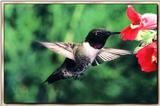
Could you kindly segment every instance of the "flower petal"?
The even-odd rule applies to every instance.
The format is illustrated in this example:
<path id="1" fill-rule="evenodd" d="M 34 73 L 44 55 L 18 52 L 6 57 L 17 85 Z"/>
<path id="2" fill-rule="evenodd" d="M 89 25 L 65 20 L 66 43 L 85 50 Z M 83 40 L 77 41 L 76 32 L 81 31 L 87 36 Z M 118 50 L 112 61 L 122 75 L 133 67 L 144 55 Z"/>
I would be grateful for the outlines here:
<path id="1" fill-rule="evenodd" d="M 141 19 L 142 18 L 141 20 L 143 24 L 143 29 L 153 29 L 157 28 L 157 15 L 156 14 L 152 14 L 149 13 L 142 15 Z"/>
<path id="2" fill-rule="evenodd" d="M 157 50 L 156 52 L 157 48 L 154 47 L 158 44 L 155 42 L 151 43 L 153 44 L 148 45 L 141 49 L 137 52 L 136 56 L 138 59 L 138 63 L 140 64 L 141 68 L 144 72 L 150 72 L 158 70 L 157 69 L 157 62 L 155 61 L 153 61 L 153 55 L 155 59 L 156 57 L 157 59 Z"/>
<path id="3" fill-rule="evenodd" d="M 140 14 L 136 12 L 132 6 L 130 5 L 128 5 L 127 11 L 127 15 L 130 21 L 134 24 L 140 24 L 141 18 Z"/>
<path id="4" fill-rule="evenodd" d="M 135 40 L 136 37 L 140 29 L 141 28 L 135 28 L 133 29 L 129 26 L 127 27 L 126 28 L 122 30 L 120 34 L 123 40 Z"/>

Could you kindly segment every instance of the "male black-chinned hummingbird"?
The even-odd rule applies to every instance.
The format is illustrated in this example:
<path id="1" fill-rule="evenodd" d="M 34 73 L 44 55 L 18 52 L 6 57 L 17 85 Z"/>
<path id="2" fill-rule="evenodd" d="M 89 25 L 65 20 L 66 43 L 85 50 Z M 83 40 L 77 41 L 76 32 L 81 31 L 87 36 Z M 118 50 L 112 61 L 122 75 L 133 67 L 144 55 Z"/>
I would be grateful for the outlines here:
<path id="1" fill-rule="evenodd" d="M 104 48 L 105 43 L 108 38 L 110 35 L 119 34 L 119 32 L 113 32 L 107 31 L 104 29 L 98 28 L 100 29 L 94 29 L 89 32 L 83 43 L 71 43 L 57 42 L 53 43 L 45 42 L 39 42 L 47 48 L 66 57 L 62 65 L 47 78 L 45 82 L 52 83 L 59 80 L 72 78 L 77 79 L 79 79 L 81 75 L 83 75 L 88 66 L 95 66 L 100 64 L 106 61 L 110 61 L 115 59 L 123 55 L 131 54 L 130 52 L 126 50 L 109 48 Z"/>

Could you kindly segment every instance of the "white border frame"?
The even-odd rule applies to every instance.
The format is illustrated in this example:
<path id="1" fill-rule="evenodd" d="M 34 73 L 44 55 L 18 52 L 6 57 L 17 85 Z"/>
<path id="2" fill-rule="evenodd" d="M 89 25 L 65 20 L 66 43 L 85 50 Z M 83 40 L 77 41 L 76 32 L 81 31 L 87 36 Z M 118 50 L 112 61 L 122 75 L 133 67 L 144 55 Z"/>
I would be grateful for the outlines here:
<path id="1" fill-rule="evenodd" d="M 73 0 L 68 0 L 70 1 L 62 0 L 58 0 L 54 1 L 50 0 L 45 1 L 41 0 L 27 0 L 29 1 L 21 0 L 18 1 L 14 0 L 3 0 L 1 1 L 0 2 L 0 10 L 1 18 L 0 16 L 1 22 L 1 26 L 0 30 L 1 34 L 2 35 L 0 41 L 1 39 L 1 70 L 2 68 L 1 77 L 1 84 L 0 82 L 1 88 L 0 98 L 1 104 L 3 106 L 29 106 L 27 105 L 33 106 L 31 105 L 38 106 L 40 105 L 45 106 L 52 106 L 50 105 L 59 106 L 65 106 L 61 104 L 5 104 L 4 101 L 4 5 L 7 4 L 157 4 L 158 6 L 158 15 L 160 11 L 160 2 L 157 1 L 159 0 L 152 0 L 148 1 L 148 0 L 146 2 L 144 1 L 141 2 L 137 0 L 127 0 L 129 1 L 122 0 L 116 1 L 118 0 L 107 0 L 109 1 L 101 0 L 90 0 L 92 1 L 84 0 L 79 1 Z M 152 104 L 154 105 L 148 104 L 76 104 L 76 106 L 92 106 L 90 105 L 97 106 L 104 106 L 109 105 L 109 106 L 113 105 L 124 106 L 143 106 L 147 105 L 152 106 L 159 106 L 160 104 L 160 91 L 159 93 L 160 84 L 159 80 L 160 76 L 159 71 L 158 73 L 158 104 Z M 160 25 L 158 21 L 158 33 L 160 30 Z M 160 51 L 159 46 L 160 48 L 160 43 L 158 42 L 158 50 L 159 52 Z M 159 61 L 160 59 L 160 53 L 158 52 L 158 59 Z M 158 60 L 158 71 L 160 68 L 160 65 Z M 160 34 L 158 37 L 158 41 L 159 41 L 160 39 Z M 158 20 L 160 20 L 160 17 L 158 17 Z M 70 105 L 72 104 L 68 104 L 66 105 Z"/>

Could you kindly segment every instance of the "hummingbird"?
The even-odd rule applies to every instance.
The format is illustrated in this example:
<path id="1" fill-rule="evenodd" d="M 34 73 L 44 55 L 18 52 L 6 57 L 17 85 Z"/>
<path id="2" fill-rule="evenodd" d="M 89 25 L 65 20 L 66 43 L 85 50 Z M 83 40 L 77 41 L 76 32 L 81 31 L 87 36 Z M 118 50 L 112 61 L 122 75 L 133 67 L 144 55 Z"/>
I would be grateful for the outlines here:
<path id="1" fill-rule="evenodd" d="M 47 42 L 40 42 L 43 46 L 51 50 L 52 51 L 64 56 L 65 58 L 65 59 L 62 65 L 48 77 L 45 81 L 46 82 L 50 83 L 49 84 L 59 80 L 65 79 L 69 79 L 71 78 L 76 79 L 80 79 L 81 76 L 85 73 L 86 69 L 90 66 L 96 66 L 103 63 L 104 62 L 113 60 L 120 57 L 121 56 L 131 54 L 130 51 L 125 50 L 121 49 L 109 48 L 104 48 L 105 43 L 109 36 L 112 35 L 118 34 L 121 32 L 111 32 L 106 30 L 102 28 L 95 28 L 97 29 L 92 29 L 88 34 L 84 42 L 80 43 L 71 43 L 57 42 L 53 43 Z"/>

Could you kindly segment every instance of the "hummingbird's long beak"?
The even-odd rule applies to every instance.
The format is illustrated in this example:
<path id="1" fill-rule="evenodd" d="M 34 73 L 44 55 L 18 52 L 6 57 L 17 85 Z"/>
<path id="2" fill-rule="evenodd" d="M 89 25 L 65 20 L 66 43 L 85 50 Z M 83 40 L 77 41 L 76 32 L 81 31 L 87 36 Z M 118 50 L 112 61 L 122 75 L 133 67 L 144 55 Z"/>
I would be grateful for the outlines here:
<path id="1" fill-rule="evenodd" d="M 120 34 L 122 32 L 111 32 L 111 35 Z"/>

